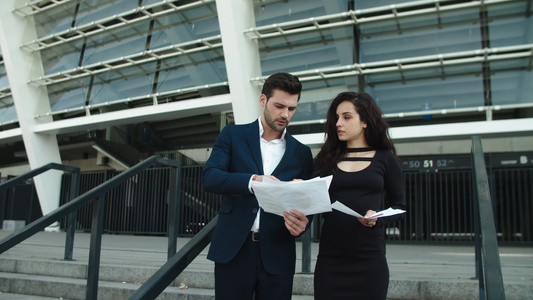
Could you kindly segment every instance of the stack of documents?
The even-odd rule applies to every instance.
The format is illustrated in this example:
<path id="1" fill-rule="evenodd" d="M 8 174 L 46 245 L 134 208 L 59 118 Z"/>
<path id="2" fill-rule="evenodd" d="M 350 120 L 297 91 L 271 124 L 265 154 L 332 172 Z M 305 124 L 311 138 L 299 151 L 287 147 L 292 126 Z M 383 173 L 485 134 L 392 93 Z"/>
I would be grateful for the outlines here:
<path id="1" fill-rule="evenodd" d="M 284 211 L 288 212 L 292 209 L 302 212 L 305 215 L 317 214 L 332 211 L 328 190 L 333 176 L 329 176 L 321 178 L 317 177 L 309 180 L 301 181 L 276 181 L 267 177 L 263 177 L 263 182 L 252 181 L 252 187 L 261 208 L 267 212 L 282 216 Z"/>
<path id="2" fill-rule="evenodd" d="M 284 211 L 288 212 L 292 209 L 302 212 L 305 215 L 311 215 L 326 212 L 331 212 L 332 208 L 347 214 L 357 217 L 364 218 L 364 216 L 354 211 L 338 201 L 331 203 L 328 191 L 333 176 L 321 177 L 317 177 L 309 180 L 301 181 L 279 181 L 273 180 L 267 177 L 263 177 L 263 182 L 252 181 L 252 186 L 260 207 L 267 212 L 282 216 Z M 404 213 L 404 210 L 389 208 L 379 212 L 367 218 L 379 218 Z"/>

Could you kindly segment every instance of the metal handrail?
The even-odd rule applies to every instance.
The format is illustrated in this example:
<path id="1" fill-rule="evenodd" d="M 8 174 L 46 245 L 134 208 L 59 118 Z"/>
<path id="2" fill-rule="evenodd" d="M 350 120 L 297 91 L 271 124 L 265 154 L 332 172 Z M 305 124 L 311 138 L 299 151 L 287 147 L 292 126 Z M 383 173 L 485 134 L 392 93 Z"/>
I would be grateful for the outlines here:
<path id="1" fill-rule="evenodd" d="M 71 180 L 71 187 L 69 201 L 75 198 L 79 195 L 80 173 L 80 168 L 56 163 L 50 163 L 23 174 L 1 184 L 0 185 L 0 190 L 12 188 L 21 183 L 45 172 L 51 170 L 56 170 L 69 172 L 74 174 Z M 67 231 L 65 245 L 64 260 L 72 260 L 74 238 L 75 222 L 76 214 L 72 213 L 68 218 Z M 16 239 L 12 241 L 13 244 L 5 242 L 7 247 L 4 251 L 2 247 L 4 245 L 3 240 L 0 244 L 0 254 L 17 244 Z M 33 234 L 30 234 L 21 239 L 24 240 Z"/>
<path id="2" fill-rule="evenodd" d="M 480 299 L 505 299 L 505 295 L 500 262 L 497 238 L 490 193 L 487 172 L 480 136 L 472 136 L 472 151 L 474 190 L 474 203 L 475 249 L 476 275 L 479 280 L 479 291 Z"/>
<path id="3" fill-rule="evenodd" d="M 178 230 L 177 217 L 179 215 L 178 194 L 179 181 L 180 163 L 176 161 L 158 156 L 152 156 L 129 169 L 99 185 L 80 196 L 75 197 L 74 199 L 55 210 L 22 228 L 0 241 L 0 254 L 15 246 L 38 232 L 43 230 L 52 223 L 60 221 L 62 218 L 75 215 L 78 209 L 92 202 L 94 203 L 92 218 L 91 233 L 89 256 L 86 295 L 86 300 L 97 299 L 101 244 L 105 204 L 105 194 L 109 191 L 114 188 L 150 167 L 157 164 L 164 165 L 176 168 L 176 172 L 171 173 L 170 181 L 172 182 L 169 193 L 168 256 L 168 260 L 176 253 L 177 245 L 177 234 Z M 22 180 L 26 180 L 36 175 L 38 171 L 43 171 L 39 168 L 29 172 L 16 178 L 18 183 Z M 0 186 L 0 188 L 14 186 L 14 181 L 11 180 Z M 74 227 L 73 217 L 69 217 L 69 228 Z M 54 167 L 60 167 L 54 164 L 50 164 Z"/>
<path id="4" fill-rule="evenodd" d="M 184 246 L 157 271 L 129 298 L 129 300 L 142 299 L 154 299 L 188 266 L 211 241 L 218 218 L 218 214 Z"/>

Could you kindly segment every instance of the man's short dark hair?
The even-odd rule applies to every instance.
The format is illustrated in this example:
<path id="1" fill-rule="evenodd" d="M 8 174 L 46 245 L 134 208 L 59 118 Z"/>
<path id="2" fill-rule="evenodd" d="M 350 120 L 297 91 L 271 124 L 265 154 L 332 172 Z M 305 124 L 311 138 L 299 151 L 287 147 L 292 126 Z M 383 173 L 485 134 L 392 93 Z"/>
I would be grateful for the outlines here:
<path id="1" fill-rule="evenodd" d="M 275 73 L 268 77 L 263 86 L 261 93 L 266 95 L 268 101 L 272 95 L 274 90 L 278 89 L 286 92 L 292 95 L 298 95 L 298 101 L 300 98 L 302 87 L 301 83 L 297 77 L 291 74 L 283 72 L 278 72 L 280 73 Z"/>

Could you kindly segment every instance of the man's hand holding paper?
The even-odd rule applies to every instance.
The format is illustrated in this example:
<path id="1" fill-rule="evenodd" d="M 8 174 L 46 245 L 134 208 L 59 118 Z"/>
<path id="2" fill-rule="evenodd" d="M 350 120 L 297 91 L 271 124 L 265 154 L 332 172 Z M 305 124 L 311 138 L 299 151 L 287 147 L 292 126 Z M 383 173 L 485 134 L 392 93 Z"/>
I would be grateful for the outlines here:
<path id="1" fill-rule="evenodd" d="M 256 196 L 260 206 L 264 211 L 278 215 L 283 217 L 283 212 L 289 212 L 292 210 L 296 210 L 306 215 L 316 214 L 331 211 L 331 204 L 328 191 L 332 176 L 328 176 L 323 178 L 314 178 L 309 180 L 299 181 L 276 181 L 264 176 L 262 182 L 252 182 L 252 188 Z"/>

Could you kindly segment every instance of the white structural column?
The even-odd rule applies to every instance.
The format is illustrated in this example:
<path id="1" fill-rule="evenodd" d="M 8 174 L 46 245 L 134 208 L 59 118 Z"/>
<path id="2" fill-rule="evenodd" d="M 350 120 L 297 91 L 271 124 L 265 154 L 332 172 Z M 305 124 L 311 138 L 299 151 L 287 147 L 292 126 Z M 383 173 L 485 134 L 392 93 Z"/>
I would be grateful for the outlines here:
<path id="1" fill-rule="evenodd" d="M 22 17 L 11 13 L 16 4 L 23 5 L 22 1 L 12 0 L 2 0 L 2 8 L 0 12 L 0 45 L 9 82 L 16 110 L 29 163 L 32 170 L 52 162 L 61 163 L 59 150 L 56 135 L 40 134 L 34 132 L 35 126 L 43 122 L 52 122 L 51 117 L 37 120 L 34 116 L 48 112 L 50 105 L 47 93 L 46 87 L 36 87 L 28 84 L 29 80 L 43 75 L 42 61 L 39 53 L 29 53 L 19 47 L 24 43 L 36 39 L 35 25 L 32 17 Z M 62 171 L 50 170 L 34 179 L 36 190 L 39 197 L 42 211 L 44 215 L 59 207 L 60 184 Z"/>
<path id="2" fill-rule="evenodd" d="M 223 47 L 233 109 L 236 124 L 248 123 L 258 118 L 262 111 L 259 101 L 261 89 L 254 84 L 249 79 L 261 76 L 261 71 L 259 54 L 257 42 L 245 37 L 244 30 L 255 27 L 255 20 L 253 4 L 253 0 L 217 0 L 216 2 Z"/>

